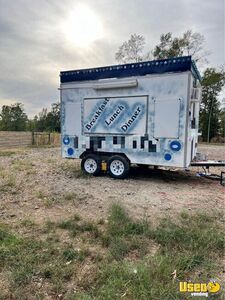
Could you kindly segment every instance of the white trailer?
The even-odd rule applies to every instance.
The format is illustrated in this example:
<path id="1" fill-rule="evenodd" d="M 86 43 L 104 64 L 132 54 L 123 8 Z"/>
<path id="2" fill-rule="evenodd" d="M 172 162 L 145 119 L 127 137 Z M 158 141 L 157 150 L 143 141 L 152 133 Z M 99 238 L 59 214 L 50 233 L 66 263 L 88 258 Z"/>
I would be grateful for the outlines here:
<path id="1" fill-rule="evenodd" d="M 187 168 L 196 156 L 198 137 L 199 110 L 201 95 L 200 74 L 190 56 L 176 58 L 95 68 L 60 72 L 62 154 L 63 158 L 82 158 L 81 168 L 87 173 L 97 175 L 103 170 L 108 172 L 111 177 L 118 178 L 124 178 L 128 173 L 131 164 Z"/>

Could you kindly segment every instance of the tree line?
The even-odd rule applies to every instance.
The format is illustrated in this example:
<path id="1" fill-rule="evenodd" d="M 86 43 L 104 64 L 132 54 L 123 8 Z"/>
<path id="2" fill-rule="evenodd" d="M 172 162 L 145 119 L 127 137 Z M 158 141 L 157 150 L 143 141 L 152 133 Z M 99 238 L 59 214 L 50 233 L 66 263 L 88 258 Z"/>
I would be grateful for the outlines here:
<path id="1" fill-rule="evenodd" d="M 221 92 L 225 85 L 225 76 L 224 65 L 219 69 L 207 66 L 209 53 L 206 48 L 204 36 L 199 33 L 188 30 L 179 37 L 173 37 L 171 32 L 161 35 L 159 42 L 153 49 L 144 53 L 146 43 L 143 35 L 132 34 L 128 40 L 121 44 L 115 54 L 115 60 L 119 63 L 140 62 L 146 60 L 163 59 L 191 55 L 192 57 L 203 70 L 202 83 L 202 101 L 200 107 L 200 130 L 202 133 L 202 139 L 209 142 L 216 137 L 223 139 L 225 138 L 225 108 L 222 108 L 219 99 Z M 28 118 L 24 110 L 24 106 L 20 103 L 9 105 L 4 105 L 0 112 L 0 130 L 21 131 L 25 130 L 34 131 L 51 131 L 60 132 L 60 104 L 57 102 L 52 104 L 50 112 L 45 108 L 37 115 L 32 119 Z"/>
<path id="2" fill-rule="evenodd" d="M 39 114 L 34 116 L 35 117 L 30 120 L 24 110 L 24 105 L 21 103 L 17 103 L 10 105 L 3 105 L 0 114 L 0 131 L 36 131 L 41 132 L 45 131 L 50 132 L 60 132 L 60 105 L 58 102 L 51 105 L 51 110 L 49 111 L 44 107 Z"/>

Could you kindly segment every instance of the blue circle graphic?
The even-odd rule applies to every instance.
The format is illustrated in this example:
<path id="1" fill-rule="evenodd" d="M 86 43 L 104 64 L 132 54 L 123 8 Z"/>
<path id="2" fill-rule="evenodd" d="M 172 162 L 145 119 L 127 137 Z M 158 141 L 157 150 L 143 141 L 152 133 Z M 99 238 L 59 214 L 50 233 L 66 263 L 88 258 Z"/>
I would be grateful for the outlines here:
<path id="1" fill-rule="evenodd" d="M 74 150 L 72 148 L 68 148 L 67 152 L 69 156 L 70 155 L 73 155 L 74 154 Z"/>
<path id="2" fill-rule="evenodd" d="M 66 136 L 63 138 L 63 142 L 66 146 L 67 145 L 70 143 L 70 138 Z"/>
<path id="3" fill-rule="evenodd" d="M 164 159 L 168 161 L 171 160 L 172 157 L 170 153 L 166 153 L 164 156 Z"/>
<path id="4" fill-rule="evenodd" d="M 181 148 L 181 143 L 178 141 L 172 141 L 170 144 L 170 146 L 171 150 L 175 151 L 179 151 Z"/>

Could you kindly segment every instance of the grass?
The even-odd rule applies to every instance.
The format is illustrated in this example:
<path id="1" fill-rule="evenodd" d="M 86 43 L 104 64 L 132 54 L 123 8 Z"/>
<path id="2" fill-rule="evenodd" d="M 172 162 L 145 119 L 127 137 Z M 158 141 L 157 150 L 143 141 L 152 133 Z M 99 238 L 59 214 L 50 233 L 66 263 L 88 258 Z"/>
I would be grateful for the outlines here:
<path id="1" fill-rule="evenodd" d="M 77 236 L 78 234 L 87 233 L 88 233 L 90 237 L 95 238 L 97 238 L 99 235 L 100 234 L 98 228 L 96 224 L 89 221 L 82 221 L 80 217 L 78 215 L 74 215 L 71 219 L 62 221 L 58 225 L 59 228 L 69 230 L 69 231 L 73 237 Z"/>
<path id="2" fill-rule="evenodd" d="M 61 199 L 62 204 L 64 202 L 73 202 L 74 204 L 79 203 L 86 199 L 86 195 L 80 195 L 76 193 L 72 192 L 67 192 Z"/>
<path id="3" fill-rule="evenodd" d="M 26 218 L 22 220 L 21 221 L 21 226 L 28 228 L 32 228 L 36 226 L 36 225 L 35 221 L 30 218 Z"/>
<path id="4" fill-rule="evenodd" d="M 108 231 L 109 235 L 114 236 L 127 236 L 136 234 L 139 235 L 143 234 L 144 235 L 148 233 L 149 231 L 149 225 L 146 221 L 146 220 L 139 221 L 135 221 L 130 218 L 128 214 L 124 209 L 124 208 L 117 204 L 113 204 L 111 208 L 109 213 L 110 213 L 108 221 Z"/>
<path id="5" fill-rule="evenodd" d="M 54 222 L 49 219 L 45 222 L 45 223 L 42 229 L 42 232 L 45 233 L 55 232 L 55 222 Z"/>
<path id="6" fill-rule="evenodd" d="M 34 194 L 34 196 L 35 196 L 39 199 L 43 200 L 46 196 L 43 192 L 42 190 L 38 190 L 40 191 L 36 191 Z"/>
<path id="7" fill-rule="evenodd" d="M 171 249 L 176 250 L 184 250 L 198 253 L 204 256 L 204 254 L 211 253 L 218 250 L 222 251 L 224 248 L 224 236 L 221 231 L 217 232 L 217 226 L 216 224 L 217 218 L 212 216 L 207 216 L 203 214 L 198 214 L 191 217 L 187 215 L 188 216 L 181 215 L 180 224 L 176 224 L 170 220 L 166 219 L 162 220 L 160 227 L 155 230 L 153 234 L 155 240 L 159 243 L 168 251 Z"/>
<path id="8" fill-rule="evenodd" d="M 88 254 L 88 252 L 83 250 L 79 251 L 75 251 L 72 247 L 68 249 L 68 246 L 60 246 L 55 240 L 51 241 L 51 240 L 42 241 L 35 239 L 19 237 L 10 232 L 9 228 L 2 225 L 0 227 L 0 271 L 8 270 L 12 290 L 16 292 L 24 290 L 31 284 L 36 277 L 45 281 L 49 284 L 52 291 L 58 293 L 66 291 L 64 285 L 64 284 L 70 280 L 74 270 L 74 264 L 67 264 L 68 260 L 79 261 L 79 262 L 83 261 Z M 31 289 L 30 291 L 31 295 L 33 292 Z M 29 299 L 29 295 L 28 297 L 23 299 Z"/>
<path id="9" fill-rule="evenodd" d="M 12 156 L 18 153 L 19 152 L 14 151 L 4 150 L 0 150 L 0 157 L 7 157 Z"/>
<path id="10" fill-rule="evenodd" d="M 17 192 L 15 191 L 16 183 L 16 176 L 5 170 L 0 170 L 0 192 Z M 17 190 L 18 192 L 18 189 Z"/>
<path id="11" fill-rule="evenodd" d="M 208 274 L 213 277 L 217 275 L 218 257 L 222 257 L 224 246 L 224 236 L 222 228 L 216 224 L 216 218 L 202 214 L 192 215 L 182 214 L 176 224 L 169 219 L 164 219 L 156 229 L 150 228 L 149 226 L 138 223 L 132 224 L 125 212 L 120 209 L 122 208 L 115 206 L 109 220 L 109 229 L 112 234 L 130 236 L 131 232 L 137 235 L 141 234 L 152 239 L 160 245 L 160 249 L 154 257 L 133 264 L 133 270 L 137 270 L 133 275 L 130 269 L 132 266 L 126 262 L 119 264 L 115 262 L 109 267 L 105 268 L 105 275 L 103 272 L 101 284 L 106 281 L 110 272 L 113 282 L 104 283 L 104 290 L 100 288 L 99 293 L 100 297 L 109 298 L 113 297 L 113 294 L 119 290 L 122 292 L 117 296 L 125 295 L 129 298 L 140 299 L 138 298 L 149 299 L 180 299 L 180 295 L 177 291 L 177 286 L 174 286 L 170 274 L 177 269 L 178 279 L 185 279 L 186 275 L 191 276 L 195 279 L 195 273 L 198 267 L 202 270 L 202 277 L 206 279 Z M 120 247 L 122 251 L 127 250 L 119 243 L 116 247 Z M 125 283 L 130 280 L 130 284 Z M 126 289 L 122 288 L 126 285 Z"/>
<path id="12" fill-rule="evenodd" d="M 77 199 L 78 195 L 75 193 L 73 192 L 69 192 L 64 195 L 64 199 L 67 201 L 73 201 Z"/>
<path id="13" fill-rule="evenodd" d="M 136 250 L 142 253 L 140 254 L 146 253 L 147 249 L 147 244 L 143 237 L 143 236 L 147 236 L 150 230 L 149 224 L 144 220 L 140 221 L 136 221 L 132 220 L 124 209 L 118 204 L 114 204 L 111 208 L 109 213 L 110 213 L 108 220 L 107 226 L 106 227 L 106 231 L 102 234 L 100 238 L 103 246 L 109 247 L 109 250 L 113 258 L 119 260 L 123 259 L 126 254 L 133 250 Z"/>
<path id="14" fill-rule="evenodd" d="M 41 190 L 34 192 L 34 196 L 41 200 L 42 200 L 42 202 L 44 206 L 44 207 L 49 208 L 53 207 L 54 204 L 59 203 L 60 203 L 60 199 L 58 197 L 50 195 L 45 194 L 42 190 Z"/>
<path id="15" fill-rule="evenodd" d="M 42 200 L 43 204 L 46 208 L 51 208 L 55 203 L 62 204 L 62 205 L 66 202 L 71 202 L 75 204 L 78 202 L 80 202 L 86 198 L 86 196 L 80 196 L 77 194 L 73 192 L 69 192 L 64 195 L 61 197 L 49 195 L 40 190 L 35 192 L 34 191 L 34 196 L 41 200 Z"/>
<path id="16" fill-rule="evenodd" d="M 76 260 L 82 262 L 85 260 L 85 259 L 89 254 L 88 250 L 84 249 L 75 249 L 71 246 L 68 246 L 63 252 L 63 256 L 66 260 L 70 262 Z"/>
<path id="17" fill-rule="evenodd" d="M 82 219 L 77 215 L 57 223 L 48 220 L 43 228 L 46 238 L 41 240 L 35 235 L 36 227 L 31 219 L 25 219 L 21 223 L 24 227 L 35 230 L 32 238 L 25 238 L 13 233 L 11 229 L 3 225 L 0 226 L 0 270 L 8 277 L 11 292 L 16 299 L 27 299 L 34 297 L 42 300 L 41 295 L 47 292 L 57 298 L 57 294 L 62 294 L 64 299 L 150 299 L 155 300 L 192 299 L 191 295 L 181 295 L 178 290 L 179 280 L 205 281 L 218 276 L 220 260 L 223 256 L 224 246 L 224 229 L 221 222 L 219 222 L 221 216 L 201 214 L 192 215 L 187 213 L 180 214 L 175 221 L 165 218 L 155 227 L 145 220 L 134 220 L 129 215 L 120 205 L 114 203 L 109 212 L 108 221 L 96 223 Z M 70 242 L 62 242 L 58 237 L 61 230 L 70 233 Z M 154 255 L 149 255 L 153 243 L 158 246 Z M 174 281 L 171 274 L 176 269 L 177 277 Z M 221 292 L 212 299 L 222 299 Z M 42 282 L 43 287 L 38 288 L 36 282 Z M 76 293 L 71 287 L 76 286 Z M 96 252 L 93 257 L 93 248 Z"/>
<path id="18" fill-rule="evenodd" d="M 46 196 L 48 197 L 44 197 L 43 200 L 43 204 L 46 208 L 50 208 L 54 206 L 54 204 L 59 203 L 59 201 L 57 197 L 51 196 Z"/>
<path id="19" fill-rule="evenodd" d="M 28 171 L 30 172 L 34 166 L 33 162 L 31 161 L 19 159 L 14 159 L 16 160 L 12 160 L 12 163 L 14 170 L 19 171 Z"/>

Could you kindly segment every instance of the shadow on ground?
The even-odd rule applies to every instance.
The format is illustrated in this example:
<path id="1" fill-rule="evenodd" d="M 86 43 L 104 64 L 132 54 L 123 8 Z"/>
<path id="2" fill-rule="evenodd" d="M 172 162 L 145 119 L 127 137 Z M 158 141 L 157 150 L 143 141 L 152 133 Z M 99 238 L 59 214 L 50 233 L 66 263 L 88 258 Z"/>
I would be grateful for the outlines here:
<path id="1" fill-rule="evenodd" d="M 211 180 L 201 177 L 196 176 L 196 172 L 192 171 L 182 170 L 174 169 L 176 170 L 162 169 L 160 168 L 156 169 L 149 167 L 142 167 L 132 166 L 130 172 L 129 178 L 132 179 L 139 180 L 137 179 L 144 180 L 150 180 L 166 182 L 168 183 L 171 182 L 183 183 L 185 181 L 189 182 L 202 183 L 207 183 L 211 182 Z"/>

